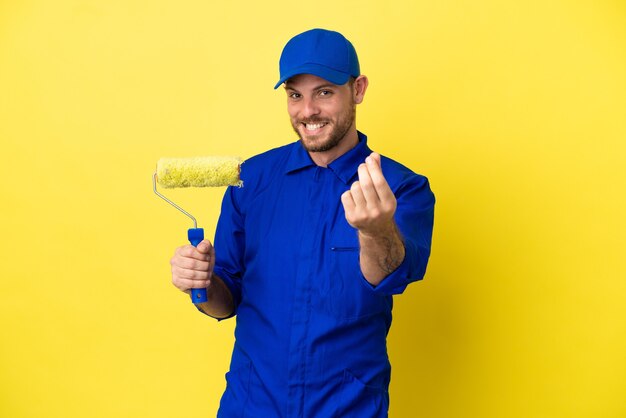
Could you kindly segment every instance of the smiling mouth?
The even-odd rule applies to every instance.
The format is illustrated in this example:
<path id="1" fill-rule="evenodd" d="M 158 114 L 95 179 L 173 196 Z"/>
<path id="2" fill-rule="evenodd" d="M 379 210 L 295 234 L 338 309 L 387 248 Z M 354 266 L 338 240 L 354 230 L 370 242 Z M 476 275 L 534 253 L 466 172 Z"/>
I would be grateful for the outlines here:
<path id="1" fill-rule="evenodd" d="M 322 128 L 328 124 L 329 123 L 306 123 L 302 122 L 302 124 L 306 130 L 312 132 L 320 130 Z"/>

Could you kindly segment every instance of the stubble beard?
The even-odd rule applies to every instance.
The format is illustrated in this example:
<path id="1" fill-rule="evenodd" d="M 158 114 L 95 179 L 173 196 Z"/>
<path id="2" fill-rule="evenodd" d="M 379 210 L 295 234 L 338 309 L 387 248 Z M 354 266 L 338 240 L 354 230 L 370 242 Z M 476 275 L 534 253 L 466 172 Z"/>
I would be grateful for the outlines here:
<path id="1" fill-rule="evenodd" d="M 300 129 L 304 129 L 302 125 L 303 122 L 312 124 L 317 123 L 329 122 L 320 118 L 312 118 L 304 120 L 292 121 L 292 127 L 301 140 L 301 143 L 308 152 L 326 152 L 338 146 L 349 131 L 355 121 L 356 109 L 356 105 L 353 103 L 344 113 L 340 115 L 328 136 L 327 140 L 321 141 L 318 139 L 308 139 L 303 135 L 301 133 Z M 318 136 L 311 136 L 314 138 Z"/>

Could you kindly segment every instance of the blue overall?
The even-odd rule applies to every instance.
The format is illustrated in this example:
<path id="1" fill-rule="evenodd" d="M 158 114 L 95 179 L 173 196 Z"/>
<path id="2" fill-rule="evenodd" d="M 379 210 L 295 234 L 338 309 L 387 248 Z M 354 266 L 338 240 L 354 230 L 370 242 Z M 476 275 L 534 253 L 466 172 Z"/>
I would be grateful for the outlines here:
<path id="1" fill-rule="evenodd" d="M 435 198 L 426 179 L 389 158 L 382 157 L 382 171 L 397 199 L 395 220 L 402 235 L 406 251 L 405 259 L 398 268 L 375 287 L 367 282 L 360 271 L 358 232 L 347 223 L 340 197 L 358 177 L 357 168 L 371 152 L 365 135 L 359 133 L 359 144 L 325 168 L 315 165 L 299 141 L 251 158 L 242 165 L 241 177 L 245 186 L 227 188 L 215 237 L 216 263 L 214 271 L 228 286 L 234 297 L 236 318 L 235 341 L 226 389 L 221 400 L 218 417 L 228 418 L 321 417 L 386 417 L 389 403 L 388 389 L 391 369 L 387 354 L 386 337 L 392 321 L 392 295 L 402 293 L 408 284 L 423 277 L 430 253 Z"/>

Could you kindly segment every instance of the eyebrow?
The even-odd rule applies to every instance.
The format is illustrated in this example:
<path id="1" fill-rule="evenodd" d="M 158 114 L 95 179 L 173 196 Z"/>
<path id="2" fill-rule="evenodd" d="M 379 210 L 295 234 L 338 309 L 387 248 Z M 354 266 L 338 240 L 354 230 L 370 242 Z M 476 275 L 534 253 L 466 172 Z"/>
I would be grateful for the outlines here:
<path id="1" fill-rule="evenodd" d="M 312 89 L 313 91 L 318 90 L 326 88 L 333 88 L 338 87 L 334 84 L 330 83 L 326 83 L 317 86 Z M 286 82 L 285 85 L 285 90 L 290 89 L 288 90 L 298 91 L 298 90 L 292 87 L 290 87 Z"/>

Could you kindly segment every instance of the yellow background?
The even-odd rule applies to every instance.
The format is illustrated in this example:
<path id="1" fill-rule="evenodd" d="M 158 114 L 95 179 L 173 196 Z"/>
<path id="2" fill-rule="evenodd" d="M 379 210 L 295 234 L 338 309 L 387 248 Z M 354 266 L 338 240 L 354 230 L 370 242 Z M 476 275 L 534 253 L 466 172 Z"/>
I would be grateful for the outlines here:
<path id="1" fill-rule="evenodd" d="M 234 321 L 215 323 L 196 312 L 186 296 L 170 285 L 168 261 L 175 247 L 185 243 L 190 221 L 152 194 L 151 175 L 160 156 L 227 155 L 249 156 L 294 140 L 286 112 L 284 92 L 273 90 L 280 51 L 290 36 L 315 26 L 342 31 L 358 49 L 363 72 L 370 77 L 370 88 L 358 112 L 358 127 L 369 135 L 371 147 L 428 176 L 438 199 L 432 257 L 426 278 L 397 299 L 389 345 L 392 364 L 391 416 L 441 418 L 620 418 L 626 416 L 626 145 L 626 3 L 617 0 L 579 1 L 343 1 L 290 2 L 100 0 L 14 1 L 0 1 L 0 259 L 0 416 L 10 418 L 45 417 L 213 417 L 222 391 L 232 346 Z M 195 215 L 212 237 L 223 189 L 172 191 L 168 195 Z"/>

